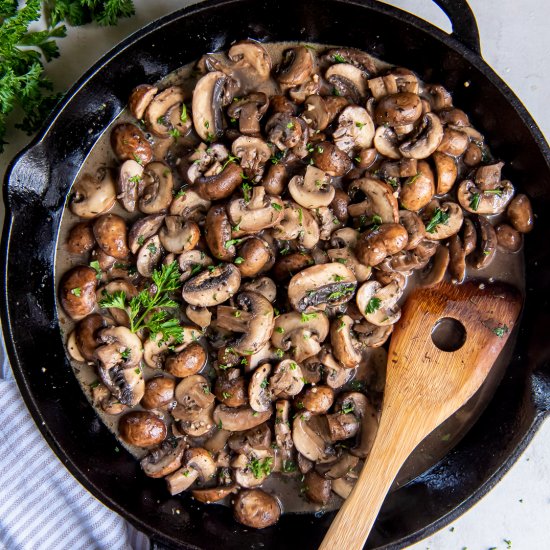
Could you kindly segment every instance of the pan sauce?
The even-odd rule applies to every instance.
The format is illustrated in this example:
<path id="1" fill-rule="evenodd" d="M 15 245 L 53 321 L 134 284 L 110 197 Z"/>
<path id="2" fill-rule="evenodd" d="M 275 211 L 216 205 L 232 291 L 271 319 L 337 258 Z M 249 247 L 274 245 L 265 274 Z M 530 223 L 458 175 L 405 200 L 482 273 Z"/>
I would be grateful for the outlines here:
<path id="1" fill-rule="evenodd" d="M 511 338 L 482 388 L 468 403 L 425 440 L 406 462 L 395 483 L 394 487 L 404 484 L 438 462 L 463 436 L 477 419 L 489 401 L 505 371 L 515 340 Z M 273 473 L 261 487 L 278 497 L 285 512 L 307 512 L 338 508 L 343 501 L 333 493 L 330 502 L 324 507 L 308 502 L 301 496 L 299 476 L 291 477 Z M 524 292 L 524 273 L 523 250 L 516 253 L 505 253 L 499 250 L 491 265 L 487 269 L 475 270 L 468 267 L 467 277 L 484 280 L 494 279 L 510 282 Z M 95 145 L 80 169 L 79 176 L 86 173 L 95 173 L 99 167 L 116 167 L 117 163 L 109 142 L 110 131 L 117 123 L 134 120 L 126 109 L 120 114 Z M 79 219 L 66 208 L 60 226 L 56 262 L 55 280 L 57 288 L 63 274 L 70 268 L 79 263 L 80 257 L 72 256 L 66 251 L 65 246 L 69 230 Z M 161 88 L 176 84 L 183 87 L 189 98 L 197 80 L 192 63 L 167 76 L 160 84 Z M 85 394 L 92 404 L 91 385 L 98 379 L 94 367 L 70 359 L 75 374 Z M 99 406 L 96 411 L 104 423 L 113 433 L 124 447 L 139 460 L 148 452 L 142 449 L 127 444 L 118 437 L 117 429 L 118 417 L 105 414 Z M 277 65 L 282 57 L 282 52 L 297 43 L 275 43 L 265 45 L 273 60 L 273 66 Z M 58 311 L 64 339 L 72 330 L 75 325 L 59 306 Z M 119 215 L 130 221 L 140 216 L 125 211 L 117 202 L 111 212 Z M 144 365 L 143 369 L 145 380 L 159 372 Z M 409 278 L 404 296 L 401 300 L 405 300 L 407 292 L 416 284 L 414 276 Z M 383 379 L 383 368 L 370 366 L 377 371 L 378 385 Z M 373 59 L 379 69 L 390 67 L 385 62 Z M 151 141 L 158 152 L 163 145 L 152 137 Z M 323 50 L 328 47 L 312 44 L 314 49 Z M 208 362 L 202 373 L 212 368 Z M 168 157 L 173 159 L 174 151 L 170 150 Z M 175 171 L 176 187 L 180 184 Z M 490 217 L 493 224 L 497 221 L 497 217 Z M 245 73 L 241 73 L 242 78 L 249 78 Z M 337 179 L 334 184 L 339 185 Z"/>

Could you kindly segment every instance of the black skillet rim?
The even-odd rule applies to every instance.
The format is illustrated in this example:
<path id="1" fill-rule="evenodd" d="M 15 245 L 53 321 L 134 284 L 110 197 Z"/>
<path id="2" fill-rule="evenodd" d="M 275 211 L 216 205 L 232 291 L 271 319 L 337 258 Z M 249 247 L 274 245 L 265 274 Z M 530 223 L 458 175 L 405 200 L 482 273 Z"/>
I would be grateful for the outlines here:
<path id="1" fill-rule="evenodd" d="M 26 377 L 19 368 L 17 352 L 13 344 L 10 320 L 9 298 L 7 292 L 7 263 L 11 233 L 11 225 L 13 216 L 8 191 L 12 172 L 17 163 L 50 132 L 62 110 L 69 104 L 84 84 L 93 78 L 96 72 L 113 58 L 122 53 L 130 45 L 176 19 L 211 9 L 220 4 L 238 4 L 239 0 L 209 0 L 171 13 L 145 26 L 117 45 L 90 68 L 71 88 L 45 123 L 43 128 L 27 147 L 10 163 L 6 173 L 4 191 L 6 211 L 1 247 L 1 256 L 4 263 L 3 278 L 2 307 L 1 314 L 7 353 L 13 368 L 14 375 L 27 406 L 35 422 L 50 446 L 75 478 L 87 488 L 93 495 L 146 532 L 153 533 L 153 528 L 128 512 L 98 490 L 88 479 L 80 467 L 68 459 L 63 448 L 59 447 L 45 424 L 40 411 L 26 382 Z M 467 48 L 461 42 L 427 22 L 397 8 L 369 0 L 364 2 L 337 0 L 335 1 L 355 5 L 360 8 L 375 10 L 394 18 L 398 18 L 439 40 L 468 61 L 497 87 L 527 126 L 532 137 L 548 163 L 550 159 L 550 150 L 544 138 L 527 110 L 511 90 L 478 55 Z M 532 438 L 548 411 L 539 409 L 531 425 L 514 450 L 488 480 L 466 500 L 431 524 L 383 548 L 399 548 L 417 541 L 428 536 L 459 516 L 489 491 L 501 478 L 519 457 Z"/>

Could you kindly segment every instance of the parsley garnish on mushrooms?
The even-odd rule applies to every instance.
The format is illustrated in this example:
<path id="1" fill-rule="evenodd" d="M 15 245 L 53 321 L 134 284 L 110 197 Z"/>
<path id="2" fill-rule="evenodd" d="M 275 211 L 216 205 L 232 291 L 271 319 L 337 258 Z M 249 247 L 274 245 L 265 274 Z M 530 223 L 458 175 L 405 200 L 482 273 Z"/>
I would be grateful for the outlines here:
<path id="1" fill-rule="evenodd" d="M 345 58 L 342 55 L 338 54 L 334 54 L 333 57 L 335 62 L 340 63 L 346 63 L 346 62 Z"/>
<path id="2" fill-rule="evenodd" d="M 81 295 L 81 289 L 80 287 L 76 287 L 71 290 L 71 294 L 72 294 L 77 297 L 80 297 Z"/>
<path id="3" fill-rule="evenodd" d="M 282 211 L 283 207 L 280 205 L 276 203 L 271 203 L 272 208 L 273 208 L 277 211 Z"/>
<path id="4" fill-rule="evenodd" d="M 450 217 L 450 214 L 441 210 L 440 208 L 436 208 L 436 209 L 425 230 L 429 233 L 434 233 L 436 229 L 437 225 L 443 224 L 447 224 Z"/>
<path id="5" fill-rule="evenodd" d="M 270 475 L 272 469 L 273 461 L 273 457 L 267 457 L 259 461 L 257 458 L 251 458 L 247 466 L 250 470 L 256 479 L 266 476 Z"/>
<path id="6" fill-rule="evenodd" d="M 102 270 L 101 270 L 99 262 L 97 260 L 93 260 L 95 261 L 90 262 L 89 266 L 96 271 L 96 279 L 101 279 L 102 275 Z"/>
<path id="7" fill-rule="evenodd" d="M 130 358 L 131 353 L 131 349 L 129 348 L 125 348 L 120 354 L 123 359 L 127 359 Z"/>
<path id="8" fill-rule="evenodd" d="M 302 323 L 306 323 L 313 319 L 317 318 L 317 314 L 315 313 L 311 313 L 309 314 L 305 313 L 301 313 L 301 321 Z"/>
<path id="9" fill-rule="evenodd" d="M 183 102 L 182 105 L 182 112 L 180 116 L 180 120 L 182 123 L 186 123 L 188 118 L 187 112 L 187 108 L 185 104 Z"/>
<path id="10" fill-rule="evenodd" d="M 180 131 L 176 128 L 172 128 L 174 129 L 169 130 L 169 134 L 175 139 L 179 138 L 181 135 Z"/>
<path id="11" fill-rule="evenodd" d="M 237 257 L 236 259 L 235 257 L 234 264 L 239 265 L 243 263 L 245 261 L 244 258 L 240 257 Z"/>
<path id="12" fill-rule="evenodd" d="M 481 195 L 478 193 L 473 193 L 469 204 L 470 208 L 474 211 L 477 211 L 478 209 L 481 198 Z"/>
<path id="13" fill-rule="evenodd" d="M 251 196 L 250 192 L 251 188 L 250 184 L 246 183 L 242 183 L 243 198 L 246 204 L 247 203 L 250 201 L 251 197 Z"/>
<path id="14" fill-rule="evenodd" d="M 372 314 L 376 312 L 381 306 L 381 300 L 378 298 L 374 297 L 369 300 L 365 309 L 365 313 L 368 314 Z"/>
<path id="15" fill-rule="evenodd" d="M 155 244 L 154 243 L 150 243 L 147 247 L 147 249 L 152 253 L 150 254 L 155 254 L 157 252 L 157 248 Z"/>
<path id="16" fill-rule="evenodd" d="M 353 412 L 354 408 L 354 406 L 353 402 L 347 402 L 349 403 L 344 403 L 342 406 L 341 413 L 343 414 L 347 414 Z"/>
<path id="17" fill-rule="evenodd" d="M 181 343 L 183 339 L 183 330 L 177 318 L 167 319 L 168 315 L 166 309 L 177 309 L 180 305 L 169 297 L 169 293 L 175 291 L 181 286 L 180 275 L 177 262 L 173 262 L 168 265 L 163 265 L 160 270 L 154 270 L 152 276 L 154 292 L 151 292 L 149 288 L 143 290 L 128 302 L 125 291 L 119 291 L 108 295 L 98 303 L 103 308 L 114 308 L 124 310 L 128 314 L 130 322 L 130 330 L 134 333 L 144 328 L 148 329 L 152 335 L 162 334 L 162 341 L 172 340 L 173 343 Z"/>
<path id="18" fill-rule="evenodd" d="M 224 246 L 227 249 L 234 245 L 238 245 L 242 240 L 243 239 L 233 239 L 226 241 L 226 242 Z"/>

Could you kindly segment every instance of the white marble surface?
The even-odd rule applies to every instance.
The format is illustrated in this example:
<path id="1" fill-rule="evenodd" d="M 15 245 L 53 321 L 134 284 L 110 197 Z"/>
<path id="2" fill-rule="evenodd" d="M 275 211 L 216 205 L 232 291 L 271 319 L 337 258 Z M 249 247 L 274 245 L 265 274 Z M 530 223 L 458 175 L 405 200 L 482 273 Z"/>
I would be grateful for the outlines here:
<path id="1" fill-rule="evenodd" d="M 550 517 L 550 422 L 547 421 L 514 467 L 490 493 L 454 523 L 410 548 L 417 550 L 488 550 L 492 548 L 522 550 L 539 550 L 550 549 L 547 524 Z M 550 85 L 550 64 L 548 60 L 550 49 L 550 35 L 548 24 L 550 17 L 550 4 L 541 0 L 469 0 L 479 23 L 484 57 L 517 94 L 532 114 L 545 135 L 550 137 L 550 113 L 547 95 Z M 150 21 L 192 2 L 178 0 L 136 0 L 137 14 L 132 19 L 124 20 L 115 28 L 100 29 L 92 26 L 70 30 L 69 35 L 61 44 L 62 57 L 48 65 L 47 72 L 60 90 L 67 88 L 92 64 L 120 40 Z M 393 0 L 388 2 L 421 16 L 450 32 L 449 21 L 436 6 L 427 0 Z M 9 160 L 30 140 L 23 133 L 12 130 L 9 135 L 10 144 L 0 159 L 0 174 L 2 178 Z M 3 218 L 3 205 L 0 214 Z"/>

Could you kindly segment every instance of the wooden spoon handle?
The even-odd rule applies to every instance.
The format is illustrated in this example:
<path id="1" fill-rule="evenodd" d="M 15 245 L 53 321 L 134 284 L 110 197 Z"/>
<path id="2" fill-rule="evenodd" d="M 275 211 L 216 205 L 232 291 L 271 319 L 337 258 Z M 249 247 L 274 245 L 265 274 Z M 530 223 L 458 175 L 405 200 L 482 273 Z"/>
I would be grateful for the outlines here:
<path id="1" fill-rule="evenodd" d="M 394 410 L 392 414 L 383 414 L 378 432 L 382 436 L 376 438 L 368 458 L 351 493 L 345 501 L 320 545 L 319 550 L 331 550 L 343 548 L 347 550 L 361 550 L 370 532 L 385 498 L 395 478 L 404 462 L 425 435 L 422 429 L 418 430 L 414 422 L 407 422 L 411 412 L 398 406 L 399 411 Z"/>

